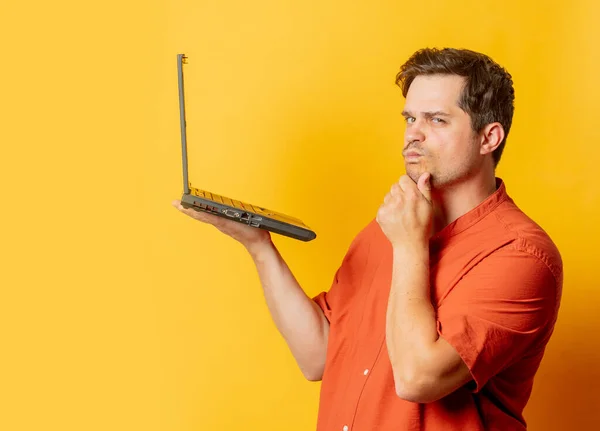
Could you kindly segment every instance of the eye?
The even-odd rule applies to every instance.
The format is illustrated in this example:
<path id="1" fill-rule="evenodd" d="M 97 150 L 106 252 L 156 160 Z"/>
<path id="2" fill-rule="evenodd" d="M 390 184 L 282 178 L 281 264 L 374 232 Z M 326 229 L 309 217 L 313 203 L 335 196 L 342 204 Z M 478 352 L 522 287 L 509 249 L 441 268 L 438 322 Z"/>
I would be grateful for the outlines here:
<path id="1" fill-rule="evenodd" d="M 410 124 L 414 123 L 415 119 L 414 117 L 405 117 L 405 119 L 406 123 Z"/>
<path id="2" fill-rule="evenodd" d="M 438 117 L 434 117 L 433 119 L 432 117 L 432 121 L 435 123 L 444 123 L 446 122 L 442 119 Z"/>

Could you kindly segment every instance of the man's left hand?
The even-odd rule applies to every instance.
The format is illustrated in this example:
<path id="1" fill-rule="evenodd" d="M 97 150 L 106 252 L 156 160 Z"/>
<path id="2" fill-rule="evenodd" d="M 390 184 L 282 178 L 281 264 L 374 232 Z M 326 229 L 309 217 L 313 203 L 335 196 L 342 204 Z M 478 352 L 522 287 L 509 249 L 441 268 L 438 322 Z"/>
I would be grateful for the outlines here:
<path id="1" fill-rule="evenodd" d="M 392 186 L 390 192 L 385 197 L 384 202 L 378 211 L 376 219 L 382 230 L 393 246 L 404 244 L 410 244 L 427 242 L 432 234 L 433 208 L 431 198 L 430 172 L 421 174 L 416 184 L 408 175 L 402 176 L 399 181 Z"/>

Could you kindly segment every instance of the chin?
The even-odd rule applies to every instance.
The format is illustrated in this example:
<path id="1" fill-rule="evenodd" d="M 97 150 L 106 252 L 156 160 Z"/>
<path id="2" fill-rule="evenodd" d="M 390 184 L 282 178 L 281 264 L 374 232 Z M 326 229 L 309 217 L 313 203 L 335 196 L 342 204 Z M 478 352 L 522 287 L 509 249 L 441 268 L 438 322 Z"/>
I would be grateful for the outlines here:
<path id="1" fill-rule="evenodd" d="M 406 174 L 416 183 L 421 175 L 425 172 L 425 170 L 419 166 L 418 166 L 414 164 L 409 164 L 411 165 L 405 165 Z"/>

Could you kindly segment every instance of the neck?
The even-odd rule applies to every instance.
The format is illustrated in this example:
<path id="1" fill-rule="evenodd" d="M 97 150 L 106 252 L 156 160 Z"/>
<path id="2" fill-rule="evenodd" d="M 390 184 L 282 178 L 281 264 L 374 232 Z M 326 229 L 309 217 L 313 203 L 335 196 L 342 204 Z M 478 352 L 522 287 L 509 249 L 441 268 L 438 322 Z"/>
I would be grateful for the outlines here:
<path id="1" fill-rule="evenodd" d="M 443 188 L 439 190 L 432 189 L 432 197 L 434 212 L 434 234 L 436 234 L 460 217 L 475 208 L 496 191 L 496 183 L 495 174 L 493 172 L 480 173 L 464 181 Z"/>

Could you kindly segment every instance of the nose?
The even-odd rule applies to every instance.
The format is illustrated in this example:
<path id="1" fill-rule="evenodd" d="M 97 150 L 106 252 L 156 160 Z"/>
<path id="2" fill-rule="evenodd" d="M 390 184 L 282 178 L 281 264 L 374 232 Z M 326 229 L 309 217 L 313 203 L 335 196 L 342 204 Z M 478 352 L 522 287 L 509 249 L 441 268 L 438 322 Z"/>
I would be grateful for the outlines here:
<path id="1" fill-rule="evenodd" d="M 417 144 L 417 145 L 421 143 L 425 140 L 425 136 L 423 131 L 422 126 L 418 120 L 411 124 L 407 124 L 405 132 L 405 136 L 404 149 L 406 149 L 412 144 Z"/>

